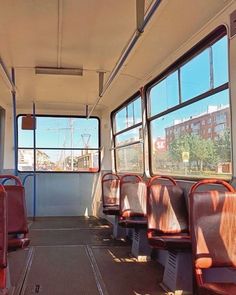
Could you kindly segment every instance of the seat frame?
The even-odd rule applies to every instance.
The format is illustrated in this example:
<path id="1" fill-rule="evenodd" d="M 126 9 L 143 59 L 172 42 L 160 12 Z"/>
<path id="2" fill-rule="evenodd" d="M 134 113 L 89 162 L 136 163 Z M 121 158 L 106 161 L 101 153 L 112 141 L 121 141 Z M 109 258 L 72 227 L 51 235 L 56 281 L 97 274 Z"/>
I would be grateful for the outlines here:
<path id="1" fill-rule="evenodd" d="M 132 211 L 124 211 L 122 207 L 122 196 L 120 196 L 120 207 L 119 224 L 123 227 L 127 229 L 131 234 L 132 229 L 132 245 L 131 252 L 133 256 L 142 261 L 149 259 L 151 253 L 151 249 L 148 243 L 147 236 L 147 225 L 146 212 L 143 214 L 136 212 Z M 121 182 L 120 195 L 122 192 L 122 185 L 128 183 L 132 184 L 135 183 L 142 183 L 146 184 L 140 176 L 135 174 L 126 174 L 121 177 Z M 130 177 L 132 181 L 128 180 Z"/>
<path id="2" fill-rule="evenodd" d="M 29 238 L 28 237 L 28 233 L 29 231 L 27 223 L 27 214 L 26 210 L 25 197 L 24 186 L 23 186 L 19 177 L 12 175 L 0 175 L 0 179 L 4 179 L 3 184 L 4 182 L 4 187 L 7 194 L 7 202 L 9 205 L 11 201 L 9 198 L 9 194 L 13 194 L 13 192 L 9 190 L 11 190 L 15 187 L 20 189 L 22 194 L 21 203 L 22 208 L 21 209 L 21 217 L 25 219 L 22 222 L 20 229 L 19 230 L 19 225 L 11 221 L 11 226 L 10 230 L 8 227 L 8 250 L 15 250 L 19 248 L 24 248 L 28 246 L 30 242 Z M 5 182 L 9 180 L 11 180 L 15 181 L 15 185 L 5 185 Z M 10 218 L 9 213 L 9 208 L 8 211 L 8 223 Z"/>
<path id="3" fill-rule="evenodd" d="M 148 237 L 149 243 L 153 248 L 162 253 L 162 256 L 165 255 L 164 272 L 163 279 L 160 285 L 165 291 L 170 292 L 174 292 L 177 290 L 181 290 L 187 293 L 191 294 L 193 289 L 192 280 L 192 266 L 191 245 L 190 236 L 187 231 L 181 232 L 174 232 L 176 231 L 166 233 L 156 230 L 153 227 L 149 228 L 149 222 L 148 223 Z M 151 208 L 150 200 L 151 186 L 157 184 L 155 183 L 161 179 L 169 181 L 173 186 L 178 186 L 177 182 L 172 178 L 168 176 L 159 175 L 161 176 L 156 176 L 150 179 L 148 186 L 147 210 L 148 220 L 149 221 L 149 216 Z"/>
<path id="4" fill-rule="evenodd" d="M 194 199 L 194 195 L 198 187 L 205 185 L 214 184 L 218 184 L 224 187 L 231 193 L 235 194 L 236 199 L 236 190 L 228 183 L 222 180 L 216 179 L 205 179 L 196 183 L 191 187 L 189 196 L 190 198 L 190 219 L 191 231 L 192 235 L 191 236 L 193 244 L 193 266 L 195 275 L 196 285 L 199 294 L 203 295 L 204 294 L 210 295 L 221 294 L 228 294 L 229 290 L 226 288 L 232 287 L 235 295 L 236 293 L 236 267 L 227 267 L 227 265 L 219 267 L 210 266 L 205 268 L 201 268 L 196 266 L 196 252 L 197 242 L 194 235 L 194 228 L 195 220 L 193 220 Z M 234 263 L 236 264 L 236 260 Z"/>

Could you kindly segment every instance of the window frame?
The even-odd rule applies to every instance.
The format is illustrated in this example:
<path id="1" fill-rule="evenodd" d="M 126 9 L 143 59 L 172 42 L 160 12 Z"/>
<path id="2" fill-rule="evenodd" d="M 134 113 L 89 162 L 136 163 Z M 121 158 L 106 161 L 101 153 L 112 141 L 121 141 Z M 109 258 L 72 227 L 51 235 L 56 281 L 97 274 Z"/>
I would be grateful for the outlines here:
<path id="1" fill-rule="evenodd" d="M 96 171 L 49 171 L 35 170 L 36 174 L 37 173 L 67 173 L 65 174 L 74 173 L 99 173 L 101 170 L 101 122 L 99 117 L 97 116 L 92 116 L 89 118 L 94 119 L 96 119 L 98 123 L 98 148 L 41 148 L 36 146 L 35 149 L 42 150 L 94 150 L 98 151 L 98 170 Z M 36 119 L 37 121 L 37 117 L 54 118 L 72 118 L 87 119 L 87 116 L 79 115 L 65 115 L 45 114 L 35 114 Z M 28 115 L 25 113 L 21 113 L 16 116 L 17 125 L 17 155 L 20 148 L 21 149 L 27 149 L 34 150 L 34 148 L 29 148 L 19 147 L 19 139 L 18 141 L 19 135 L 19 131 L 18 133 L 19 127 L 19 117 L 22 117 Z M 18 169 L 19 163 L 19 157 L 17 157 L 17 169 L 18 173 L 32 173 L 35 171 L 34 170 L 30 171 L 22 171 Z M 37 128 L 37 122 L 36 124 L 36 130 Z"/>
<path id="2" fill-rule="evenodd" d="M 148 83 L 146 84 L 144 94 L 145 92 L 145 107 L 147 111 L 146 114 L 147 133 L 148 141 L 148 160 L 150 175 L 153 176 L 158 175 L 153 172 L 152 156 L 151 149 L 152 144 L 151 133 L 151 122 L 156 119 L 177 110 L 185 107 L 191 104 L 193 104 L 210 96 L 225 90 L 229 89 L 229 99 L 231 140 L 231 162 L 232 168 L 231 179 L 227 178 L 227 182 L 233 179 L 233 151 L 232 128 L 232 109 L 231 105 L 230 84 L 230 72 L 229 53 L 228 56 L 228 73 L 229 81 L 215 88 L 214 87 L 211 82 L 211 77 L 212 73 L 210 68 L 210 89 L 207 91 L 185 101 L 181 101 L 181 93 L 180 70 L 182 66 L 183 66 L 200 54 L 206 49 L 211 47 L 212 45 L 225 36 L 228 36 L 227 29 L 224 25 L 221 25 L 218 27 L 195 45 L 168 67 L 160 74 Z M 179 104 L 154 115 L 150 116 L 151 111 L 150 98 L 150 94 L 151 88 L 158 84 L 175 71 L 179 72 L 178 73 L 179 95 Z M 203 178 L 193 177 L 188 177 L 183 175 L 181 176 L 173 176 L 177 179 L 182 180 L 192 180 L 196 181 Z M 229 40 L 227 40 L 228 46 L 228 54 L 229 52 Z"/>
<path id="3" fill-rule="evenodd" d="M 121 171 L 117 171 L 117 167 L 116 150 L 119 149 L 137 144 L 139 143 L 142 144 L 143 151 L 142 155 L 143 165 L 143 171 L 139 173 L 140 172 L 131 172 L 129 173 L 134 173 L 138 175 L 144 176 L 145 170 L 145 166 L 144 139 L 143 118 L 143 109 L 145 104 L 142 93 L 141 91 L 137 91 L 120 105 L 112 111 L 110 115 L 110 119 L 112 130 L 112 139 L 113 149 L 112 147 L 113 152 L 114 164 L 114 168 L 115 172 L 119 174 L 124 174 L 129 172 Z M 118 112 L 134 101 L 139 98 L 140 96 L 141 102 L 141 122 L 128 127 L 115 133 L 115 117 Z M 141 126 L 142 130 L 142 140 L 137 141 L 123 145 L 117 146 L 116 148 L 116 136 L 117 136 L 123 133 L 131 130 L 140 126 Z"/>

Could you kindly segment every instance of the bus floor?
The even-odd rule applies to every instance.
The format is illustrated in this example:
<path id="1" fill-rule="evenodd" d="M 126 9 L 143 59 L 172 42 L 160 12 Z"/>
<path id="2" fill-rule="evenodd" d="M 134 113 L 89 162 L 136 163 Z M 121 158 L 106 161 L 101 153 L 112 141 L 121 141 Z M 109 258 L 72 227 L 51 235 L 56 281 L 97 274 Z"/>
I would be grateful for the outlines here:
<path id="1" fill-rule="evenodd" d="M 111 226 L 103 219 L 98 219 L 94 217 L 49 217 L 45 218 L 38 218 L 30 223 L 30 236 L 31 242 L 30 247 L 24 250 L 20 250 L 9 253 L 9 263 L 11 283 L 12 288 L 10 294 L 19 295 L 39 294 L 48 295 L 69 295 L 76 294 L 81 295 L 85 294 L 90 295 L 157 295 L 166 294 L 159 286 L 163 273 L 163 268 L 158 263 L 153 261 L 145 262 L 139 262 L 130 255 L 131 246 L 129 242 L 113 240 L 111 236 L 112 230 Z"/>

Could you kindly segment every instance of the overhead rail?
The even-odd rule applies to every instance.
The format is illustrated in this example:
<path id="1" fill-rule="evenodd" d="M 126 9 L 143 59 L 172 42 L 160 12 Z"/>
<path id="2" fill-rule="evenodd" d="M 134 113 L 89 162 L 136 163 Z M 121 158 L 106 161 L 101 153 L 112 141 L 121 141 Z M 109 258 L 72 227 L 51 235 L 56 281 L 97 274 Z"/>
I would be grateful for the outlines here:
<path id="1" fill-rule="evenodd" d="M 150 7 L 144 16 L 143 21 L 144 22 L 141 22 L 142 18 L 142 12 L 144 9 L 144 0 L 143 1 L 139 0 L 136 0 L 136 5 L 137 23 L 137 27 L 134 33 L 128 43 L 123 50 L 122 53 L 104 85 L 102 90 L 97 99 L 95 104 L 94 104 L 87 117 L 88 120 L 96 107 L 104 95 L 111 84 L 118 74 L 120 70 L 129 56 L 132 50 L 136 44 L 147 25 L 156 11 L 160 4 L 162 0 L 154 0 Z"/>
<path id="2" fill-rule="evenodd" d="M 1 76 L 3 80 L 10 92 L 15 92 L 16 94 L 17 90 L 15 84 L 13 80 L 10 76 L 2 59 L 0 57 L 0 76 Z"/>

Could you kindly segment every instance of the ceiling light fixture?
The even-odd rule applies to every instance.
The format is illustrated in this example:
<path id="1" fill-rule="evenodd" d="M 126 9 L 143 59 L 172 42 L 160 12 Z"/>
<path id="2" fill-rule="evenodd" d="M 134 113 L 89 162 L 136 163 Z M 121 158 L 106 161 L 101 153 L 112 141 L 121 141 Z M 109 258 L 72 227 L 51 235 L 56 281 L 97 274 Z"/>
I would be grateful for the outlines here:
<path id="1" fill-rule="evenodd" d="M 36 67 L 35 70 L 35 74 L 52 75 L 65 75 L 82 76 L 83 74 L 83 69 L 79 68 L 66 68 L 42 67 Z"/>

